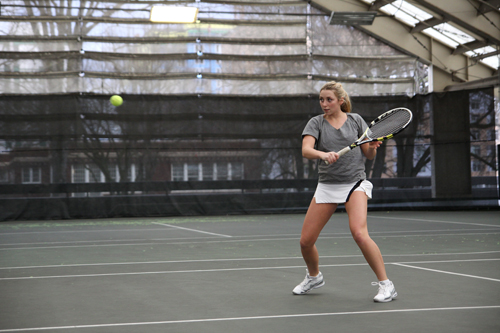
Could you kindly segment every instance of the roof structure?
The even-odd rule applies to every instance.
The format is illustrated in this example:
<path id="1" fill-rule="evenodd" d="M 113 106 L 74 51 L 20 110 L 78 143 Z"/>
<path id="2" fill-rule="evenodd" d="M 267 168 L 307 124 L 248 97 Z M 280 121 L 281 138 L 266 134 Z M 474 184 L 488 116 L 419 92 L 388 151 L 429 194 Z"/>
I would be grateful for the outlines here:
<path id="1" fill-rule="evenodd" d="M 357 28 L 375 37 L 408 54 L 412 55 L 433 66 L 433 90 L 438 91 L 479 87 L 499 84 L 500 20 L 500 0 L 341 0 L 305 0 L 328 15 L 335 12 L 349 12 L 362 13 L 375 12 L 376 16 L 371 25 L 356 25 Z"/>

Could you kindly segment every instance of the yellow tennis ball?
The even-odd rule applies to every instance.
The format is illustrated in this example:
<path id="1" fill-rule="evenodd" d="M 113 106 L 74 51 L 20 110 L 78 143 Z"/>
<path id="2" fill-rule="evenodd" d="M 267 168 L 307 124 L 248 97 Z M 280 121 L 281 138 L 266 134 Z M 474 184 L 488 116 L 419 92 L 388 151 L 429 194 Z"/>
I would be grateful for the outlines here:
<path id="1" fill-rule="evenodd" d="M 123 102 L 123 100 L 121 96 L 117 95 L 113 95 L 112 97 L 111 95 L 110 101 L 112 105 L 116 106 L 120 106 Z"/>

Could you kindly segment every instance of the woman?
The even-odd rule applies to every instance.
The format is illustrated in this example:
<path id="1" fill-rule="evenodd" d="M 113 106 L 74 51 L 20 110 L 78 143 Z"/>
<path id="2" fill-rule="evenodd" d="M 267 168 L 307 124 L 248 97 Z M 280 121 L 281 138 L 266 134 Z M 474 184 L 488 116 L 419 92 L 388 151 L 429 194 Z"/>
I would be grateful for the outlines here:
<path id="1" fill-rule="evenodd" d="M 372 184 L 365 179 L 363 155 L 371 160 L 375 157 L 377 149 L 382 142 L 373 142 L 361 145 L 359 149 L 354 149 L 340 158 L 336 152 L 349 145 L 361 136 L 368 127 L 360 115 L 351 113 L 351 103 L 348 95 L 339 82 L 329 82 L 321 88 L 319 101 L 324 114 L 315 117 L 310 120 L 303 131 L 302 153 L 305 158 L 321 160 L 318 165 L 319 179 L 317 188 L 304 220 L 300 241 L 301 251 L 307 267 L 307 272 L 305 280 L 293 289 L 293 294 L 298 295 L 304 294 L 325 284 L 323 276 L 319 270 L 319 255 L 315 243 L 321 231 L 337 208 L 338 204 L 344 203 L 349 219 L 349 227 L 353 237 L 379 281 L 372 284 L 380 286 L 378 293 L 373 300 L 377 302 L 390 302 L 397 296 L 393 283 L 388 279 L 381 253 L 378 247 L 368 234 L 367 223 L 367 200 L 371 198 Z"/>

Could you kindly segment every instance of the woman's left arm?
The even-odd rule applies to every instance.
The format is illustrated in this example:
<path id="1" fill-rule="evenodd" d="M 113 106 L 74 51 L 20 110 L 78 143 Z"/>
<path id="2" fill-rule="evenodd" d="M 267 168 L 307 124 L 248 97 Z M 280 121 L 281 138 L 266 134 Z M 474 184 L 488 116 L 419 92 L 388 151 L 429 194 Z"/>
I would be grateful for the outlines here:
<path id="1" fill-rule="evenodd" d="M 375 141 L 377 142 L 372 142 L 366 143 L 360 146 L 361 150 L 362 148 L 363 153 L 367 159 L 372 160 L 375 158 L 377 148 L 383 143 L 380 141 Z"/>

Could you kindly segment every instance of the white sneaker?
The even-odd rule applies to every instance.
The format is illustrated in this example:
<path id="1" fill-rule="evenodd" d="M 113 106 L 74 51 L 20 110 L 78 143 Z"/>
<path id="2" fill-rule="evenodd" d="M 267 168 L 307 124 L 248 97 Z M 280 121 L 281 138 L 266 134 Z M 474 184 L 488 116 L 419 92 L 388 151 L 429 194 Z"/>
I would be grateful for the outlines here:
<path id="1" fill-rule="evenodd" d="M 312 277 L 310 276 L 308 271 L 306 270 L 307 273 L 305 279 L 298 285 L 293 289 L 292 293 L 296 295 L 300 295 L 305 294 L 309 292 L 313 289 L 319 288 L 325 285 L 325 284 L 322 273 L 320 272 L 317 277 Z"/>
<path id="2" fill-rule="evenodd" d="M 393 284 L 391 280 L 387 283 L 381 282 L 372 282 L 371 284 L 374 286 L 379 286 L 378 294 L 374 297 L 374 301 L 377 302 L 389 302 L 396 298 L 398 294 L 397 293 Z"/>

